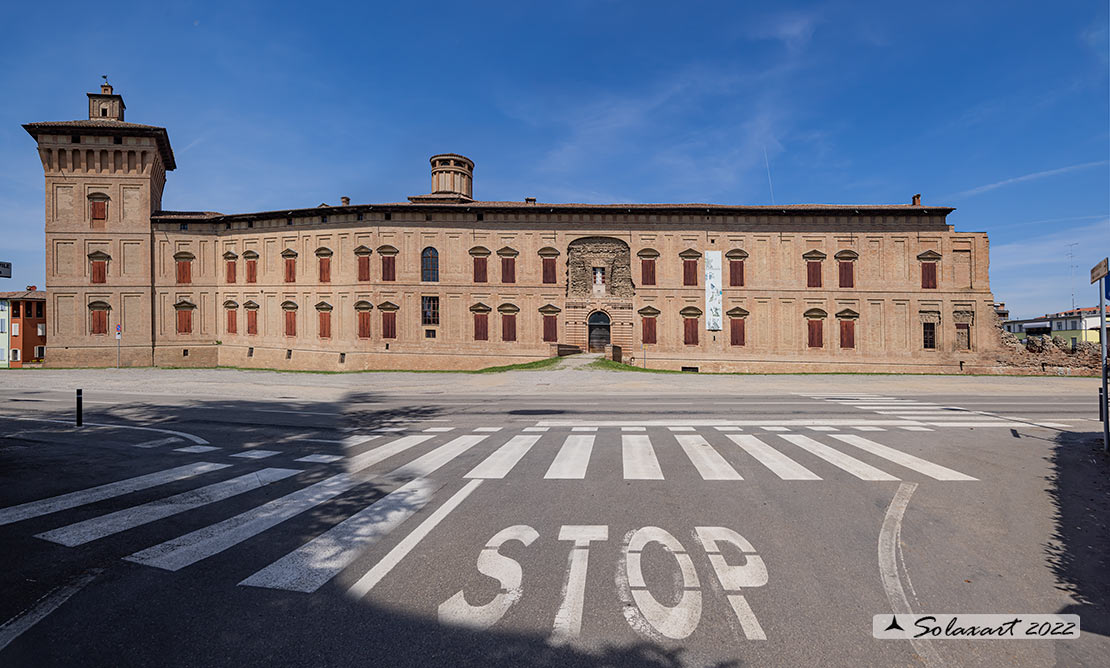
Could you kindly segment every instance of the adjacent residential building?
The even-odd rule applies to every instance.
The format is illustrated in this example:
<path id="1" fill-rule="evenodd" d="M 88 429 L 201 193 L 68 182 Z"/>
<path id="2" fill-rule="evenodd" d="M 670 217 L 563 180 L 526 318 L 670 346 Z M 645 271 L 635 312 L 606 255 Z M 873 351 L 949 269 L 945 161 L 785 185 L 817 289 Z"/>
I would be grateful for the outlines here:
<path id="1" fill-rule="evenodd" d="M 1080 342 L 1100 343 L 1100 327 L 1099 308 L 1095 306 L 1074 309 L 1045 315 L 1038 318 L 1007 320 L 1003 322 L 1003 329 L 1021 340 L 1028 336 L 1049 335 L 1070 342 L 1073 348 Z M 1106 312 L 1110 315 L 1110 306 Z"/>
<path id="2" fill-rule="evenodd" d="M 46 178 L 46 267 L 52 366 L 113 366 L 118 344 L 123 365 L 228 366 L 340 370 L 396 368 L 469 369 L 541 359 L 566 346 L 607 352 L 619 345 L 625 361 L 666 369 L 768 372 L 844 371 L 953 372 L 972 368 L 998 346 L 989 280 L 987 234 L 957 231 L 946 221 L 953 208 L 912 203 L 871 205 L 572 204 L 474 199 L 474 161 L 450 152 L 431 157 L 431 192 L 391 203 L 330 205 L 246 213 L 163 210 L 163 188 L 176 163 L 165 128 L 124 122 L 124 100 L 108 85 L 88 96 L 88 119 L 25 124 L 36 143 Z"/>
<path id="3" fill-rule="evenodd" d="M 10 325 L 9 318 L 9 306 L 6 300 L 0 298 L 0 368 L 8 368 L 9 332 Z"/>
<path id="4" fill-rule="evenodd" d="M 0 292 L 0 323 L 6 315 L 6 327 L 1 325 L 7 332 L 7 340 L 5 351 L 6 366 L 10 368 L 19 368 L 27 364 L 40 364 L 44 361 L 46 344 L 47 327 L 46 322 L 46 292 L 37 290 L 36 286 L 28 286 L 27 291 L 11 292 Z"/>

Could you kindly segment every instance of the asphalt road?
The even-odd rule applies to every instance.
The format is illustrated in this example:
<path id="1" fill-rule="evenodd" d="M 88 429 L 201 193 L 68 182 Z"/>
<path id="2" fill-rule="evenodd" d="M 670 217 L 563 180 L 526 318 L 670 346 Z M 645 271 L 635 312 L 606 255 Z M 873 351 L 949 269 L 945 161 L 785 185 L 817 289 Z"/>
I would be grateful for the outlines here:
<path id="1" fill-rule="evenodd" d="M 437 393 L 390 391 L 387 374 L 377 374 L 372 385 L 323 402 L 282 375 L 283 398 L 254 398 L 250 383 L 238 394 L 175 396 L 170 374 L 163 392 L 87 389 L 83 426 L 73 427 L 72 393 L 14 381 L 0 386 L 0 621 L 0 666 L 360 666 L 1103 665 L 1109 649 L 1107 459 L 1099 452 L 1097 412 L 1086 386 L 1042 396 L 1008 390 L 934 393 L 876 391 L 866 377 L 852 378 L 842 394 L 797 378 L 795 391 L 649 393 L 567 389 L 563 375 L 533 374 L 534 384 L 553 383 L 559 391 L 485 396 L 452 386 L 450 376 L 427 375 Z M 1076 640 L 874 640 L 871 616 L 892 613 L 1078 613 L 1083 635 Z"/>

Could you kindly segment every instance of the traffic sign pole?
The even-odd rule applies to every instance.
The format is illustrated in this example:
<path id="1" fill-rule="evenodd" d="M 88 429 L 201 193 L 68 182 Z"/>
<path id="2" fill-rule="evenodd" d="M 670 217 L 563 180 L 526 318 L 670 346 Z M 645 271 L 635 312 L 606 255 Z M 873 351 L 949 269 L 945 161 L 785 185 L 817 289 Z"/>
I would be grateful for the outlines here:
<path id="1" fill-rule="evenodd" d="M 1101 376 L 1102 398 L 1105 403 L 1107 398 L 1107 341 L 1106 318 L 1106 294 L 1110 286 L 1107 281 L 1107 277 L 1103 276 L 1100 280 L 1100 338 L 1101 360 Z M 1106 410 L 1104 403 L 1103 411 L 1103 430 L 1104 452 L 1110 452 L 1110 410 Z"/>
<path id="2" fill-rule="evenodd" d="M 117 323 L 116 328 L 117 352 L 117 369 L 120 368 L 120 359 L 121 337 L 121 325 Z"/>

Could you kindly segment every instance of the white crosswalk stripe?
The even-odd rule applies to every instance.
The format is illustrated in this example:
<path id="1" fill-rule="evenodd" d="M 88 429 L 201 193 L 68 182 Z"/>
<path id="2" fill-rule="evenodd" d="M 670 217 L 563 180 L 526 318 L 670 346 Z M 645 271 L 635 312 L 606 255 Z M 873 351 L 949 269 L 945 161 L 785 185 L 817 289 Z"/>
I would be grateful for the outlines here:
<path id="1" fill-rule="evenodd" d="M 260 488 L 266 485 L 296 475 L 299 470 L 278 468 L 268 468 L 262 470 L 108 514 L 38 534 L 39 538 L 72 547 L 76 546 L 177 514 L 191 510 Z"/>
<path id="2" fill-rule="evenodd" d="M 860 436 L 835 434 L 831 437 L 875 455 L 938 480 L 950 480 L 973 481 L 977 479 L 889 447 Z"/>
<path id="3" fill-rule="evenodd" d="M 466 474 L 465 478 L 492 479 L 501 479 L 507 475 L 542 436 L 536 435 L 519 435 L 514 437 L 491 454 L 482 462 Z"/>
<path id="4" fill-rule="evenodd" d="M 175 443 L 183 442 L 185 439 L 173 436 L 165 438 L 148 441 L 141 443 L 130 444 L 134 447 L 146 449 L 159 447 Z"/>
<path id="5" fill-rule="evenodd" d="M 663 480 L 664 477 L 655 454 L 650 438 L 646 435 L 622 435 L 623 474 L 625 479 L 644 480 Z"/>
<path id="6" fill-rule="evenodd" d="M 95 487 L 6 508 L 0 510 L 0 526 L 112 498 L 229 467 L 231 465 L 205 462 L 198 462 Z"/>
<path id="7" fill-rule="evenodd" d="M 740 475 L 701 435 L 677 435 L 676 438 L 680 445 L 703 479 L 710 480 L 743 480 Z"/>
<path id="8" fill-rule="evenodd" d="M 731 435 L 727 436 L 746 452 L 782 479 L 787 480 L 821 480 L 819 476 L 771 447 L 753 435 Z"/>
<path id="9" fill-rule="evenodd" d="M 595 436 L 591 435 L 572 435 L 567 437 L 544 477 L 548 479 L 584 479 L 593 447 Z"/>
<path id="10" fill-rule="evenodd" d="M 878 481 L 893 481 L 899 479 L 864 462 L 844 454 L 807 436 L 791 434 L 782 434 L 780 437 L 845 471 L 863 480 Z"/>

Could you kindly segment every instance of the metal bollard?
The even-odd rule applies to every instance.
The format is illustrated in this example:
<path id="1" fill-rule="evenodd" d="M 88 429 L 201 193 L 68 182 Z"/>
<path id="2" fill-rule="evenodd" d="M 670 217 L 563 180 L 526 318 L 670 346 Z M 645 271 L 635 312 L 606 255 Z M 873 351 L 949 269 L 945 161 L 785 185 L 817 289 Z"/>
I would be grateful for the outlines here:
<path id="1" fill-rule="evenodd" d="M 1103 391 L 1101 387 L 1100 387 L 1098 392 L 1099 396 L 1099 420 L 1104 421 L 1105 419 L 1106 401 L 1103 395 Z"/>
<path id="2" fill-rule="evenodd" d="M 82 389 L 76 389 L 76 426 L 80 427 L 83 423 L 83 408 Z"/>

